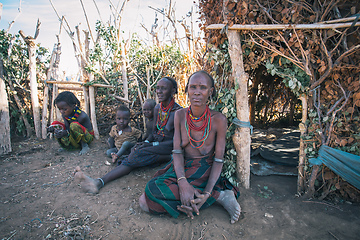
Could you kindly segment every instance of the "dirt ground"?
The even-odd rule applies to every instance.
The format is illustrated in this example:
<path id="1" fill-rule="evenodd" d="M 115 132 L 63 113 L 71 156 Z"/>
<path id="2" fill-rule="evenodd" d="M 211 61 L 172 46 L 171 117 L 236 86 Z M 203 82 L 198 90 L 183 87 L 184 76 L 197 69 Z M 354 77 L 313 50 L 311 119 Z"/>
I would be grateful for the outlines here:
<path id="1" fill-rule="evenodd" d="M 243 213 L 243 218 L 232 226 L 227 212 L 219 205 L 215 205 L 203 211 L 192 220 L 184 216 L 174 219 L 167 215 L 151 215 L 142 211 L 139 206 L 138 199 L 144 189 L 146 183 L 159 167 L 155 169 L 145 168 L 134 171 L 128 175 L 107 185 L 96 195 L 85 194 L 73 180 L 73 171 L 76 166 L 80 166 L 84 172 L 93 177 L 100 177 L 114 167 L 105 165 L 106 158 L 104 153 L 106 149 L 105 138 L 92 142 L 90 154 L 80 157 L 77 152 L 57 152 L 59 146 L 55 140 L 38 140 L 32 139 L 13 143 L 13 154 L 0 157 L 1 170 L 0 199 L 0 239 L 190 239 L 336 239 L 360 239 L 360 210 L 359 205 L 346 202 L 335 204 L 296 196 L 296 177 L 288 176 L 259 176 L 251 175 L 251 189 L 240 188 L 241 194 L 239 200 Z"/>

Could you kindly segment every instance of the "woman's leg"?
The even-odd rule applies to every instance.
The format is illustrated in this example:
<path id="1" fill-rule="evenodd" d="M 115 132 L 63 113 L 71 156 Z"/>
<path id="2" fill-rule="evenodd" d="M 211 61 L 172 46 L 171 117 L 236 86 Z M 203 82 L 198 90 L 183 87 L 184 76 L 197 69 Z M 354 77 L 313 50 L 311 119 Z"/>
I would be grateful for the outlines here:
<path id="1" fill-rule="evenodd" d="M 121 164 L 115 168 L 106 174 L 106 175 L 101 178 L 103 180 L 104 184 L 104 185 L 110 182 L 128 174 L 132 171 L 133 167 L 128 166 Z"/>
<path id="2" fill-rule="evenodd" d="M 74 175 L 75 175 L 75 180 L 77 180 L 80 184 L 84 191 L 88 193 L 98 193 L 100 189 L 101 188 L 106 184 L 112 181 L 130 173 L 133 168 L 128 166 L 123 165 L 121 164 L 112 170 L 103 177 L 101 178 L 95 179 L 90 177 L 86 175 L 81 171 L 80 167 L 76 167 Z"/>

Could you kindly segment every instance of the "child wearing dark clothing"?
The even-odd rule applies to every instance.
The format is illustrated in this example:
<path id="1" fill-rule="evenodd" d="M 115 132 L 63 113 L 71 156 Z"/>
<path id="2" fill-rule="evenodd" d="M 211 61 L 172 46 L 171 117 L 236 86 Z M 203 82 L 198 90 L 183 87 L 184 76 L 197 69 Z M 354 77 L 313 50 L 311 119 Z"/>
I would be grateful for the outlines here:
<path id="1" fill-rule="evenodd" d="M 133 128 L 128 125 L 130 121 L 130 110 L 126 106 L 122 105 L 116 109 L 116 124 L 111 129 L 109 135 L 110 136 L 108 141 L 110 148 L 106 151 L 107 156 L 112 157 L 112 163 L 116 163 L 118 158 L 125 154 L 129 154 L 131 149 L 140 138 L 141 140 L 142 133 L 139 129 Z"/>
<path id="2" fill-rule="evenodd" d="M 146 119 L 145 124 L 145 133 L 143 137 L 143 140 L 146 140 L 152 132 L 153 131 L 154 117 L 154 110 L 156 103 L 153 99 L 148 99 L 144 102 L 143 109 L 143 115 L 144 115 Z"/>
<path id="3" fill-rule="evenodd" d="M 90 148 L 89 148 L 88 144 L 94 139 L 94 133 L 92 125 L 89 116 L 85 112 L 80 109 L 80 102 L 73 93 L 68 91 L 65 91 L 60 93 L 54 101 L 54 103 L 58 108 L 62 116 L 64 123 L 55 121 L 48 127 L 48 132 L 52 132 L 62 148 L 69 150 L 77 149 L 81 148 L 79 155 L 82 155 L 88 152 Z"/>

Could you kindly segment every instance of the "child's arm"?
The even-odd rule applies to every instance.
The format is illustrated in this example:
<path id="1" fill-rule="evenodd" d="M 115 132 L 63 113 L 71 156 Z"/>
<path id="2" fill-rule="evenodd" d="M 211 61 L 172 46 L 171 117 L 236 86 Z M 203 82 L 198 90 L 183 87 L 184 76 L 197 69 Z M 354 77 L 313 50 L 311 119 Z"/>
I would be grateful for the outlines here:
<path id="1" fill-rule="evenodd" d="M 108 143 L 110 148 L 115 148 L 115 142 L 113 137 L 109 137 L 108 139 Z"/>
<path id="2" fill-rule="evenodd" d="M 90 118 L 89 117 L 83 110 L 77 119 L 79 123 L 83 126 L 89 131 L 93 130 L 93 129 Z"/>

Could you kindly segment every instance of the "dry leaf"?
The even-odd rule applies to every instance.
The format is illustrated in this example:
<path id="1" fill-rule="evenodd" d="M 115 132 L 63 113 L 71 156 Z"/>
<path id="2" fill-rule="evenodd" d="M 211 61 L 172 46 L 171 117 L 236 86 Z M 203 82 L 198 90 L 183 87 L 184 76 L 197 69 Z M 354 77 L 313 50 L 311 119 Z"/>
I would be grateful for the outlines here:
<path id="1" fill-rule="evenodd" d="M 345 146 L 347 144 L 347 140 L 346 139 L 342 139 L 340 142 L 340 146 Z"/>

